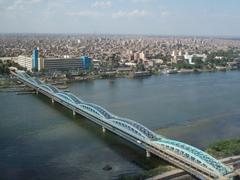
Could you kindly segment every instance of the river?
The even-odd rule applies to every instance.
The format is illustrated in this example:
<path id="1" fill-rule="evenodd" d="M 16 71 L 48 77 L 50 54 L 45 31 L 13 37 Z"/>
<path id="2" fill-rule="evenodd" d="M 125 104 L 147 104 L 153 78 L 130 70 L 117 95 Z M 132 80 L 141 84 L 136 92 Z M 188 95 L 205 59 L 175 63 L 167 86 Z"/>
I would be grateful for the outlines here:
<path id="1" fill-rule="evenodd" d="M 116 179 L 123 174 L 135 174 L 154 167 L 163 162 L 155 158 L 146 159 L 143 151 L 108 132 L 103 134 L 100 128 L 82 117 L 72 117 L 71 112 L 56 104 L 52 105 L 50 100 L 41 95 L 17 95 L 13 93 L 0 92 L 0 179 L 100 179 Z M 180 74 L 156 76 L 140 79 L 131 79 L 123 78 L 111 80 L 98 80 L 78 82 L 69 84 L 69 90 L 85 101 L 93 102 L 102 106 L 115 114 L 138 121 L 156 132 L 168 137 L 183 141 L 203 149 L 210 143 L 218 140 L 236 137 L 240 137 L 240 99 L 239 95 L 240 85 L 240 71 L 235 71 L 225 72 L 190 74 Z M 102 169 L 107 165 L 111 166 L 112 170 L 106 171 Z"/>

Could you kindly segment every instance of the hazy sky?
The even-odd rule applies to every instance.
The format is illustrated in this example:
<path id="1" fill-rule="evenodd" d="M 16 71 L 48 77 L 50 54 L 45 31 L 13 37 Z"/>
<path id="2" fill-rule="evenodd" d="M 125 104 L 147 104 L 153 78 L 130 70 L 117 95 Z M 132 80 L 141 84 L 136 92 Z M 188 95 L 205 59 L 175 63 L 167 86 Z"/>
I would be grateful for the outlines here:
<path id="1" fill-rule="evenodd" d="M 19 32 L 62 33 L 95 33 L 128 34 L 146 34 L 169 35 L 215 35 L 240 36 L 240 0 L 0 0 L 0 32 Z"/>

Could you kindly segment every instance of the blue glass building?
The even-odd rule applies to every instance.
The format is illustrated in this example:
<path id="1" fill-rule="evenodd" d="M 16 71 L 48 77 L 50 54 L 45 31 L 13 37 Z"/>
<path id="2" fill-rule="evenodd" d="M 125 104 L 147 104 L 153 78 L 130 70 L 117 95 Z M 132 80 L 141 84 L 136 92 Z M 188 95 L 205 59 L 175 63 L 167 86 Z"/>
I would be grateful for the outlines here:
<path id="1" fill-rule="evenodd" d="M 37 71 L 38 69 L 38 62 L 39 58 L 37 57 L 39 57 L 39 53 L 37 48 L 34 48 L 32 56 L 32 69 Z"/>
<path id="2" fill-rule="evenodd" d="M 90 58 L 87 56 L 83 56 L 79 59 L 82 61 L 84 71 L 85 70 L 89 70 L 91 65 L 91 60 L 92 62 L 91 58 Z"/>

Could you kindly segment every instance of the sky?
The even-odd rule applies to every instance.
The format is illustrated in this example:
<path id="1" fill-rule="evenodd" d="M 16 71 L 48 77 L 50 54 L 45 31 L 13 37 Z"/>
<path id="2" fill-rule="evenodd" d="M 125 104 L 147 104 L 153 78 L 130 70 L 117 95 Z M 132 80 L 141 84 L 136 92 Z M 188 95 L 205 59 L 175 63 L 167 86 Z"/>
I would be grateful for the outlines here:
<path id="1" fill-rule="evenodd" d="M 0 33 L 76 33 L 119 34 L 136 34 L 159 35 L 185 35 L 208 36 L 227 36 L 240 37 L 240 0 L 0 0 Z"/>

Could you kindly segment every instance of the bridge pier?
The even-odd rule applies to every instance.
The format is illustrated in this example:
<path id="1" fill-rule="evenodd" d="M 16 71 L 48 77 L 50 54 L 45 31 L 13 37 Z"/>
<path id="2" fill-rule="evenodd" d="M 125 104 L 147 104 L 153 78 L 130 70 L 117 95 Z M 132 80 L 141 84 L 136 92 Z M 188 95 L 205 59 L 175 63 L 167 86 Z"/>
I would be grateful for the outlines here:
<path id="1" fill-rule="evenodd" d="M 55 100 L 54 102 L 54 99 L 51 99 L 52 104 L 54 104 Z"/>
<path id="2" fill-rule="evenodd" d="M 76 113 L 73 109 L 73 116 L 76 116 Z"/>
<path id="3" fill-rule="evenodd" d="M 106 128 L 104 127 L 102 127 L 102 132 L 105 133 L 106 132 Z"/>
<path id="4" fill-rule="evenodd" d="M 36 91 L 36 95 L 40 94 L 39 93 L 37 89 Z"/>
<path id="5" fill-rule="evenodd" d="M 151 157 L 151 155 L 149 151 L 147 149 L 146 152 L 146 157 L 149 158 Z"/>

